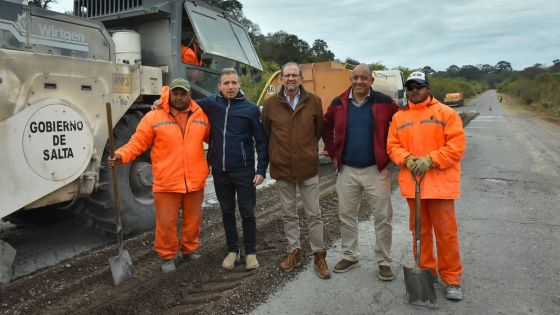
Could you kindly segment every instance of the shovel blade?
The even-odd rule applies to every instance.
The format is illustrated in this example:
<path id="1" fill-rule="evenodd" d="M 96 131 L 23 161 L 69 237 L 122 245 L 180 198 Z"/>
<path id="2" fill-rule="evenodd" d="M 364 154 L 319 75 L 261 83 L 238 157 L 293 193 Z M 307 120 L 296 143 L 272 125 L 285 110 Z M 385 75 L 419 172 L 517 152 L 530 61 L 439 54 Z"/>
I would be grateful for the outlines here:
<path id="1" fill-rule="evenodd" d="M 135 270 L 132 264 L 131 258 L 127 250 L 123 250 L 119 255 L 115 256 L 109 258 L 109 262 L 115 286 L 117 286 L 135 277 Z"/>
<path id="2" fill-rule="evenodd" d="M 5 242 L 0 240 L 0 283 L 6 284 L 10 281 L 13 274 L 13 262 L 15 258 L 16 254 L 16 250 L 12 246 Z"/>
<path id="3" fill-rule="evenodd" d="M 409 303 L 415 305 L 434 308 L 437 307 L 436 294 L 432 274 L 430 269 L 420 268 L 408 268 L 403 266 L 406 291 Z"/>

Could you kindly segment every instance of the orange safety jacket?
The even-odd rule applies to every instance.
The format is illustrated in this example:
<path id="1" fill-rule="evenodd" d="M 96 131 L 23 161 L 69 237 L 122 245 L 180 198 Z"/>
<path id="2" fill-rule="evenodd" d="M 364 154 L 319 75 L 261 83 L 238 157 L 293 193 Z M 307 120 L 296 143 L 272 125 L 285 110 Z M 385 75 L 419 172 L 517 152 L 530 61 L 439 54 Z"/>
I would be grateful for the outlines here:
<path id="1" fill-rule="evenodd" d="M 396 113 L 390 126 L 387 144 L 387 152 L 392 160 L 402 168 L 398 178 L 401 192 L 404 198 L 415 198 L 415 186 L 410 173 L 404 164 L 406 158 L 410 155 L 418 157 L 429 155 L 435 167 L 427 171 L 421 185 L 421 199 L 455 199 L 460 197 L 460 161 L 465 151 L 466 143 L 462 120 L 456 111 L 430 96 L 426 101 L 416 104 L 408 102 L 409 107 Z"/>
<path id="2" fill-rule="evenodd" d="M 115 153 L 120 155 L 124 164 L 133 160 L 152 145 L 151 154 L 153 177 L 153 192 L 171 192 L 184 193 L 204 189 L 206 179 L 209 173 L 209 168 L 205 156 L 203 142 L 208 142 L 210 131 L 210 124 L 206 115 L 195 101 L 190 100 L 190 107 L 191 113 L 186 125 L 184 136 L 179 126 L 170 112 L 169 97 L 169 87 L 164 86 L 161 91 L 161 108 L 148 112 L 142 119 L 128 143 L 118 149 Z"/>
<path id="3" fill-rule="evenodd" d="M 186 64 L 191 64 L 199 66 L 203 65 L 202 59 L 197 55 L 196 50 L 197 45 L 194 42 L 192 48 L 184 45 L 181 45 L 181 50 L 182 62 Z"/>

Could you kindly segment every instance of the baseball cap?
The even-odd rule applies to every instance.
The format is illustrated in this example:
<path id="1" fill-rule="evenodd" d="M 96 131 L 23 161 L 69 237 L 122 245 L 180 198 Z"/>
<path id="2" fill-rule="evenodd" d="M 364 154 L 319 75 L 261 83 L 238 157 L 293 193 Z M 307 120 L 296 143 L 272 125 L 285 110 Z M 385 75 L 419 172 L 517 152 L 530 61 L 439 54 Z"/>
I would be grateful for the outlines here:
<path id="1" fill-rule="evenodd" d="M 416 72 L 412 72 L 408 77 L 405 82 L 405 86 L 409 84 L 409 83 L 413 81 L 419 84 L 422 84 L 429 85 L 429 81 L 425 73 L 418 71 L 414 71 Z"/>
<path id="2" fill-rule="evenodd" d="M 192 91 L 191 90 L 190 83 L 185 79 L 181 78 L 177 78 L 172 81 L 169 86 L 169 89 L 172 90 L 176 88 L 180 88 L 188 92 Z"/>

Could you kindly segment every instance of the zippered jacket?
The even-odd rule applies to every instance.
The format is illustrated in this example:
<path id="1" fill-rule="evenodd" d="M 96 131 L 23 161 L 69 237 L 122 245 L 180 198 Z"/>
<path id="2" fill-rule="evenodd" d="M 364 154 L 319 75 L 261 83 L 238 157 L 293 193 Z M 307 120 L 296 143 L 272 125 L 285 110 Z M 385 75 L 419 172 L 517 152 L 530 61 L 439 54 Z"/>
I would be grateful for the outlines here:
<path id="1" fill-rule="evenodd" d="M 415 198 L 415 186 L 409 170 L 404 165 L 405 160 L 410 154 L 418 157 L 429 155 L 435 166 L 426 172 L 421 185 L 421 199 L 455 199 L 460 197 L 460 178 L 461 172 L 460 161 L 465 151 L 466 143 L 462 120 L 456 111 L 440 102 L 433 97 L 429 97 L 426 101 L 418 104 L 408 102 L 409 107 L 396 113 L 391 124 L 388 138 L 387 151 L 391 158 L 401 169 L 398 179 L 402 195 L 406 198 Z"/>
<path id="2" fill-rule="evenodd" d="M 153 192 L 170 192 L 185 193 L 199 190 L 204 188 L 206 179 L 209 173 L 208 163 L 205 159 L 203 142 L 208 142 L 210 134 L 210 123 L 206 115 L 195 101 L 190 100 L 190 108 L 192 112 L 187 121 L 184 136 L 179 126 L 170 112 L 169 97 L 169 89 L 166 85 L 162 90 L 160 101 L 162 108 L 150 111 L 142 118 L 129 142 L 114 152 L 121 156 L 123 164 L 133 160 L 152 145 L 150 154 L 152 162 L 153 182 Z"/>
<path id="3" fill-rule="evenodd" d="M 342 159 L 344 151 L 346 138 L 346 132 L 348 124 L 348 114 L 350 103 L 349 96 L 352 88 L 350 87 L 339 96 L 333 99 L 324 117 L 323 124 L 323 140 L 325 145 L 325 149 L 331 158 L 336 158 L 338 170 L 342 165 Z M 370 89 L 371 98 L 366 105 L 371 106 L 373 117 L 373 142 L 374 154 L 377 168 L 380 172 L 387 166 L 390 161 L 386 147 L 388 132 L 392 117 L 398 111 L 398 107 L 392 98 L 386 95 Z"/>
<path id="4" fill-rule="evenodd" d="M 270 167 L 271 178 L 289 181 L 303 181 L 318 174 L 318 142 L 321 136 L 323 114 L 321 100 L 318 96 L 307 92 L 300 85 L 300 97 L 294 111 L 284 96 L 283 86 L 278 93 L 265 100 L 263 104 L 263 124 L 265 131 L 269 137 Z"/>
<path id="5" fill-rule="evenodd" d="M 257 106 L 245 98 L 244 94 L 240 91 L 234 99 L 229 100 L 221 93 L 199 100 L 198 103 L 210 120 L 211 128 L 210 144 L 207 158 L 212 168 L 223 171 L 232 171 L 250 168 L 255 170 L 255 149 L 257 153 L 257 166 L 256 173 L 265 177 L 268 164 L 268 145 L 261 121 L 261 113 Z"/>

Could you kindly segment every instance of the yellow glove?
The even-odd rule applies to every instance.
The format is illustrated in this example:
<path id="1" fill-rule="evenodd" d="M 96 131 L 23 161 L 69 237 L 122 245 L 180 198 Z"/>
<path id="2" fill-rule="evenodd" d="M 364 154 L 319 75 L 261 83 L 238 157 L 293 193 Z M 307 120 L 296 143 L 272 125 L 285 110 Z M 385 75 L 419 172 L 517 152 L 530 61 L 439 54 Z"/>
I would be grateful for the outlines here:
<path id="1" fill-rule="evenodd" d="M 429 155 L 428 155 L 421 157 L 417 158 L 412 169 L 413 173 L 420 174 L 422 174 L 429 170 L 433 165 L 432 161 Z"/>
<path id="2" fill-rule="evenodd" d="M 412 171 L 413 168 L 415 164 L 415 162 L 417 158 L 415 156 L 411 155 L 410 155 L 405 159 L 405 163 L 404 163 L 407 168 Z"/>

